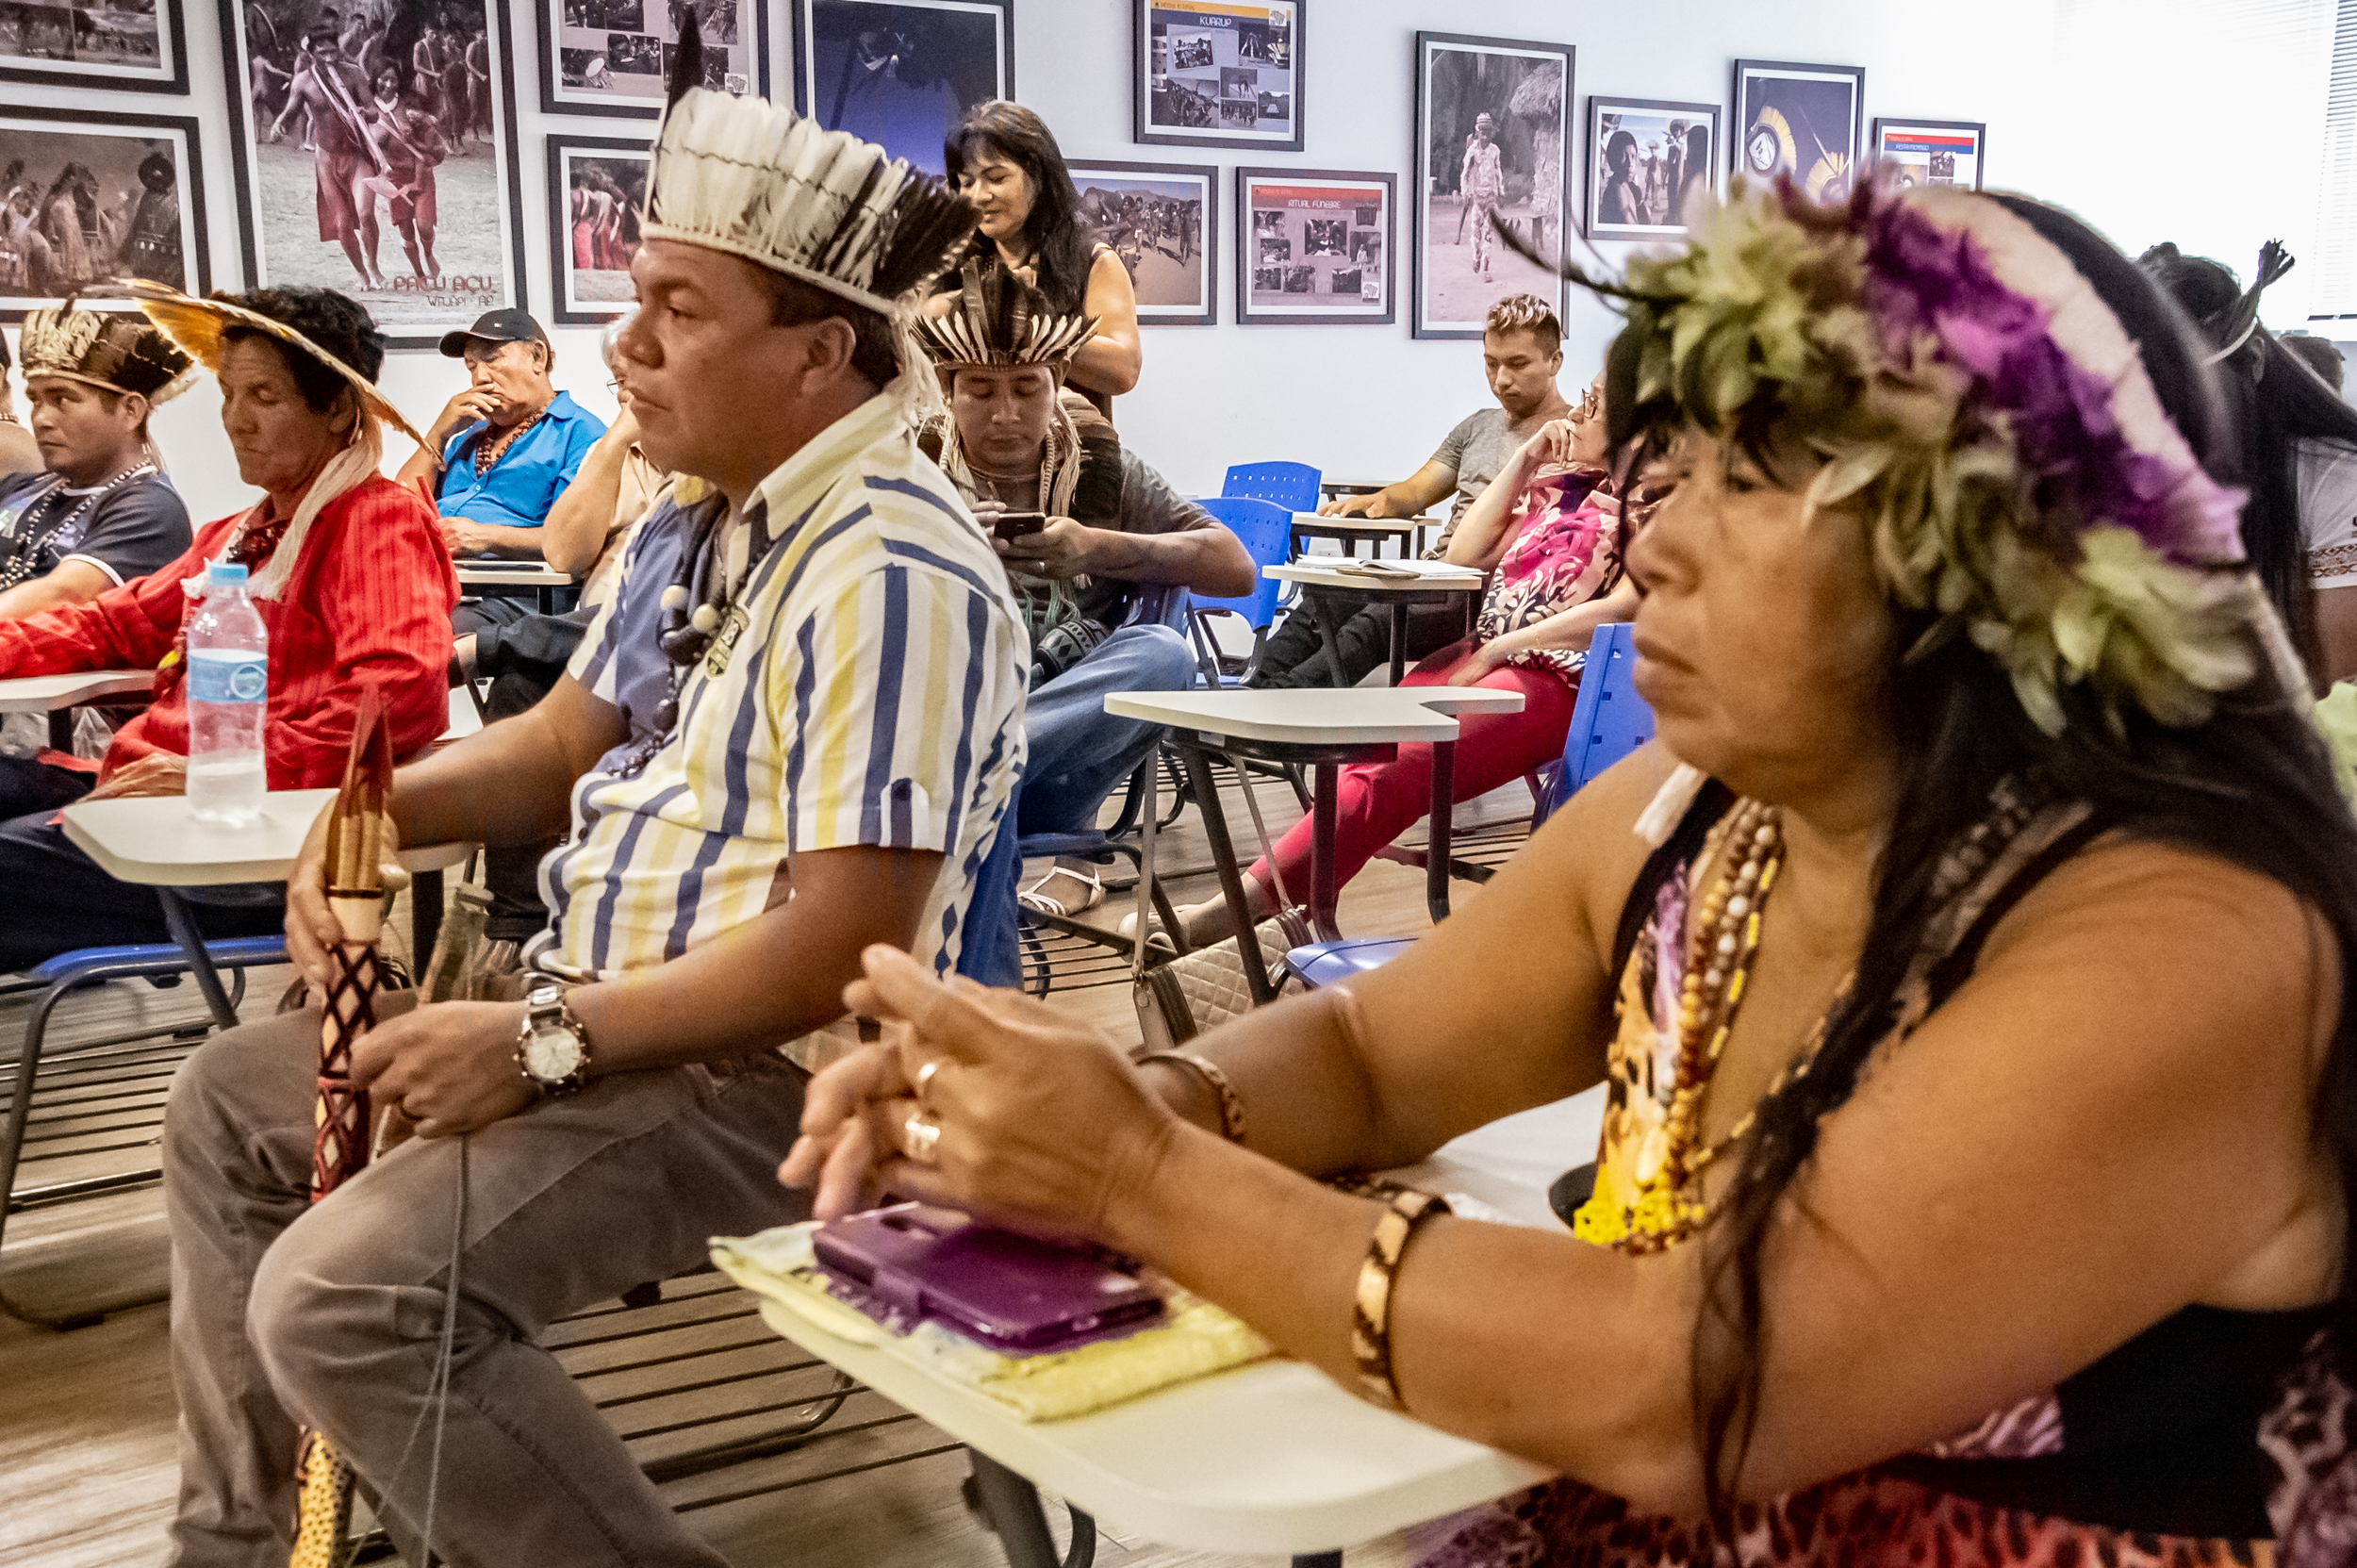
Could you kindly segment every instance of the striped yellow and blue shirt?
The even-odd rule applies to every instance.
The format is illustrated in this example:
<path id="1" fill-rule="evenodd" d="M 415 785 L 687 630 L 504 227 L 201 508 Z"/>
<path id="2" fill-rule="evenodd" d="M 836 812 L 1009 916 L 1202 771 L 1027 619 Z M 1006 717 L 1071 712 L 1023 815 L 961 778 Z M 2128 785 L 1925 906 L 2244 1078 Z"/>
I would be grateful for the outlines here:
<path id="1" fill-rule="evenodd" d="M 943 852 L 943 868 L 923 915 L 915 951 L 944 973 L 956 964 L 978 873 L 1007 812 L 1024 762 L 1024 628 L 995 553 L 950 483 L 917 449 L 893 401 L 881 395 L 831 426 L 764 480 L 746 512 L 762 516 L 774 543 L 749 566 L 734 599 L 748 618 L 719 669 L 700 659 L 684 677 L 676 730 L 634 775 L 622 764 L 637 746 L 618 748 L 575 784 L 572 836 L 542 864 L 542 883 L 553 918 L 553 967 L 602 976 L 663 963 L 763 913 L 772 902 L 788 854 L 861 845 Z M 569 668 L 590 691 L 614 701 L 620 668 L 647 652 L 618 648 L 621 634 L 652 643 L 653 618 L 617 614 L 647 594 L 625 590 L 599 612 Z"/>

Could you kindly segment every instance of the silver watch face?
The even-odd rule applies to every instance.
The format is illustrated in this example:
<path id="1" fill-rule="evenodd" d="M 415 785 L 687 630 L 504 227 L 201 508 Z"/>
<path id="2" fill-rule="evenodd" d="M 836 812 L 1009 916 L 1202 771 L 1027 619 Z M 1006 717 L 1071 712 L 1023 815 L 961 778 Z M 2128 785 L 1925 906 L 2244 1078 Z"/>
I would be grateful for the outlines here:
<path id="1" fill-rule="evenodd" d="M 569 1031 L 560 1028 L 534 1032 L 525 1043 L 523 1055 L 526 1069 L 535 1079 L 555 1084 L 569 1078 L 581 1066 L 584 1052 L 580 1041 Z"/>

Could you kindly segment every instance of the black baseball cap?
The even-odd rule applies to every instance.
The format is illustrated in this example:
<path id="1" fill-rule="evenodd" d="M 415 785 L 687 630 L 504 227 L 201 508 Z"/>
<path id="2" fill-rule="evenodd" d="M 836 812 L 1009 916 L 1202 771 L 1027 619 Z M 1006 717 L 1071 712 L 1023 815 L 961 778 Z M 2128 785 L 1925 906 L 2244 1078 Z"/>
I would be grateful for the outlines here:
<path id="1" fill-rule="evenodd" d="M 545 332 L 537 322 L 523 308 L 507 308 L 485 313 L 467 329 L 449 332 L 439 340 L 439 352 L 444 357 L 462 358 L 470 339 L 497 343 L 548 341 Z"/>

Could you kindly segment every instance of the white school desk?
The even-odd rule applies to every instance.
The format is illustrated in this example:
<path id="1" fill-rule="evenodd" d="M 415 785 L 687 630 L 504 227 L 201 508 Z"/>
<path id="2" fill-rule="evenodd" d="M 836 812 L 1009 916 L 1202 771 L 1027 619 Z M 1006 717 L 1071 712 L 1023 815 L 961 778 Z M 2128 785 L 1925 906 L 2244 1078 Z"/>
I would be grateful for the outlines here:
<path id="1" fill-rule="evenodd" d="M 151 691 L 156 673 L 153 668 L 90 671 L 0 680 L 0 714 L 19 713 L 46 714 L 50 717 L 50 746 L 57 751 L 72 752 L 72 708 L 106 697 Z"/>
<path id="2" fill-rule="evenodd" d="M 842 1339 L 780 1303 L 764 1301 L 762 1314 L 776 1331 L 968 1444 L 977 1454 L 977 1474 L 1014 1568 L 1041 1568 L 1055 1561 L 1031 1485 L 1053 1490 L 1076 1508 L 1160 1544 L 1208 1552 L 1295 1554 L 1296 1562 L 1336 1562 L 1339 1550 L 1504 1495 L 1546 1478 L 1542 1467 L 1371 1406 L 1300 1362 L 1270 1361 L 1215 1375 L 1083 1416 L 1028 1424 L 992 1398 L 878 1348 Z M 1452 1142 L 1422 1164 L 1388 1174 L 1429 1191 L 1468 1194 L 1519 1222 L 1560 1230 L 1544 1202 L 1546 1182 L 1594 1155 L 1602 1114 L 1602 1088 L 1500 1121 Z"/>
<path id="3" fill-rule="evenodd" d="M 1300 586 L 1335 670 L 1342 668 L 1337 635 L 1347 611 L 1361 605 L 1381 604 L 1390 611 L 1390 684 L 1396 686 L 1404 674 L 1408 611 L 1410 605 L 1458 603 L 1464 607 L 1470 626 L 1471 613 L 1486 584 L 1485 573 L 1446 563 L 1409 560 L 1382 562 L 1387 571 L 1352 570 L 1345 563 L 1306 558 L 1262 569 L 1264 576 Z"/>
<path id="4" fill-rule="evenodd" d="M 1209 765 L 1211 752 L 1310 767 L 1312 776 L 1311 876 L 1307 900 L 1310 924 L 1318 941 L 1338 940 L 1334 843 L 1340 767 L 1404 741 L 1433 745 L 1426 902 L 1435 921 L 1447 917 L 1448 847 L 1453 811 L 1453 748 L 1459 729 L 1454 713 L 1519 713 L 1524 705 L 1523 694 L 1482 687 L 1442 686 L 1116 693 L 1104 700 L 1108 713 L 1169 726 L 1168 742 L 1185 761 L 1235 930 L 1248 929 L 1244 883 Z M 1245 976 L 1259 1004 L 1274 999 L 1256 965 L 1245 965 Z"/>
<path id="5" fill-rule="evenodd" d="M 481 560 L 466 560 L 455 563 L 456 577 L 462 590 L 490 587 L 535 588 L 539 614 L 553 614 L 555 591 L 573 586 L 573 578 L 540 562 Z"/>

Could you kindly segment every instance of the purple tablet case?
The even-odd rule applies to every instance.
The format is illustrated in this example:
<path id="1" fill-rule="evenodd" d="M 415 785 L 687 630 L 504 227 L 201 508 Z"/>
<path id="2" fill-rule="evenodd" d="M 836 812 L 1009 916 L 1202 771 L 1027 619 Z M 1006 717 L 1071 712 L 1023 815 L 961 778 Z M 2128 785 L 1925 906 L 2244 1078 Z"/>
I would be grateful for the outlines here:
<path id="1" fill-rule="evenodd" d="M 1077 1250 L 974 1222 L 954 1211 L 906 1202 L 828 1222 L 814 1234 L 815 1256 L 839 1296 L 903 1331 L 929 1318 L 997 1350 L 1026 1355 L 1060 1350 L 1130 1331 L 1162 1314 L 1160 1296 L 1135 1277 Z"/>

